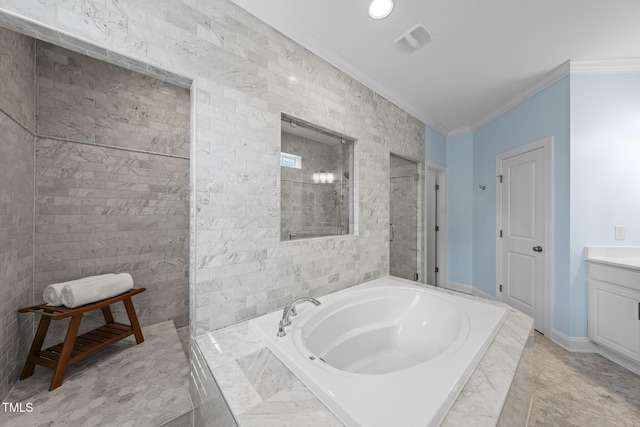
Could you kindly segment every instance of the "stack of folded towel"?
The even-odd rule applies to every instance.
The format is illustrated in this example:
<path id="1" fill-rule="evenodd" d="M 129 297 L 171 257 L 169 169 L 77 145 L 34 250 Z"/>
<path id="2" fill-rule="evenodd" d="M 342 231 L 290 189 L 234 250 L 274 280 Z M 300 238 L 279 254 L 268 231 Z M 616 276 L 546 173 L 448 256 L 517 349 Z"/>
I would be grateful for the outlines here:
<path id="1" fill-rule="evenodd" d="M 133 288 L 133 279 L 129 273 L 109 274 L 91 276 L 76 280 L 49 285 L 44 290 L 43 294 L 44 300 L 48 305 L 57 306 L 64 305 L 69 308 L 73 308 L 115 296 L 123 293 Z"/>

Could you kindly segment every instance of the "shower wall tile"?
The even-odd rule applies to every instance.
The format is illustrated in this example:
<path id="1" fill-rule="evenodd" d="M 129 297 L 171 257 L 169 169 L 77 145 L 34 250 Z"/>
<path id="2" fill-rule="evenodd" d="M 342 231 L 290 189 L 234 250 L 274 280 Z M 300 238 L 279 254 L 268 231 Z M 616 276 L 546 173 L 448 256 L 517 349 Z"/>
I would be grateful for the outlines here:
<path id="1" fill-rule="evenodd" d="M 136 287 L 146 287 L 147 291 L 133 300 L 143 326 L 172 319 L 178 327 L 188 325 L 189 129 L 189 90 L 43 42 L 37 44 L 37 122 L 39 133 L 36 150 L 36 171 L 35 298 L 40 302 L 43 289 L 49 284 L 109 272 L 127 272 L 132 275 Z M 66 323 L 54 322 L 45 344 L 55 344 L 65 333 Z M 101 315 L 92 312 L 83 321 L 82 330 L 89 330 L 102 322 Z M 122 304 L 114 307 L 116 317 L 126 320 Z"/>
<path id="2" fill-rule="evenodd" d="M 194 330 L 197 335 L 241 321 L 280 307 L 299 296 L 324 294 L 387 274 L 389 269 L 389 152 L 418 161 L 424 158 L 424 125 L 417 119 L 227 0 L 181 2 L 177 0 L 122 2 L 109 0 L 88 6 L 88 1 L 77 7 L 64 0 L 49 1 L 46 7 L 48 11 L 55 5 L 55 14 L 38 12 L 35 0 L 23 1 L 7 0 L 1 8 L 43 23 L 64 34 L 95 44 L 96 48 L 84 47 L 93 57 L 104 57 L 103 50 L 127 56 L 146 65 L 146 71 L 174 81 L 196 80 L 196 120 L 192 190 L 196 194 L 194 210 L 195 250 L 191 253 L 195 281 L 192 310 Z M 354 172 L 356 213 L 353 221 L 359 235 L 310 241 L 280 243 L 279 185 L 280 117 L 282 112 L 356 138 Z M 125 40 L 130 37 L 147 46 L 146 51 L 127 44 Z"/>
<path id="3" fill-rule="evenodd" d="M 188 302 L 188 160 L 48 139 L 38 139 L 36 153 L 36 262 L 35 291 L 36 299 L 41 300 L 42 291 L 48 284 L 97 274 L 127 272 L 132 275 L 136 287 L 146 287 L 147 291 L 133 299 L 141 322 L 147 325 L 170 319 L 179 327 L 187 324 Z M 49 335 L 50 342 L 58 340 L 64 331 L 62 322 L 55 322 Z M 88 314 L 82 330 L 97 326 L 102 317 Z M 124 317 L 123 307 L 116 304 L 114 312 Z"/>
<path id="4" fill-rule="evenodd" d="M 17 313 L 19 308 L 33 304 L 33 220 L 34 180 L 33 175 L 35 138 L 33 134 L 35 118 L 34 92 L 34 60 L 35 44 L 34 40 L 14 32 L 0 28 L 0 76 L 2 83 L 0 94 L 0 400 L 4 399 L 17 381 L 33 335 L 33 320 L 31 316 Z"/>
<path id="5" fill-rule="evenodd" d="M 0 76 L 2 76 L 2 90 L 0 96 L 0 110 L 30 131 L 35 133 L 35 74 L 34 70 L 35 40 L 17 33 L 0 28 Z"/>
<path id="6" fill-rule="evenodd" d="M 115 65 L 92 59 L 78 53 L 40 41 L 37 46 L 38 124 L 38 134 L 42 137 L 53 137 L 189 157 L 189 91 L 141 74 L 132 72 Z"/>

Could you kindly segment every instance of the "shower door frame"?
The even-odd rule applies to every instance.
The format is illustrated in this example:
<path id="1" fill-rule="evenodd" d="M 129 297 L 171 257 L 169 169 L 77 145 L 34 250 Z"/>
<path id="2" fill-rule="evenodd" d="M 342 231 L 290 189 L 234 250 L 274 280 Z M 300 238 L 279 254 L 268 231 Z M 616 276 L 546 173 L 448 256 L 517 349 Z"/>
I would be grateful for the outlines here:
<path id="1" fill-rule="evenodd" d="M 395 152 L 389 151 L 389 163 L 391 160 L 391 155 L 411 162 L 416 165 L 416 169 L 415 173 L 419 176 L 416 185 L 416 204 L 417 208 L 416 219 L 416 259 L 415 272 L 418 276 L 418 282 L 426 285 L 426 258 L 425 254 L 426 234 L 426 225 L 425 202 L 426 198 L 425 173 L 425 159 L 420 160 Z M 389 203 L 387 235 L 388 237 L 388 257 L 389 265 L 388 274 L 391 275 L 390 267 L 391 263 L 391 211 L 392 207 L 391 202 L 391 168 L 389 168 Z"/>

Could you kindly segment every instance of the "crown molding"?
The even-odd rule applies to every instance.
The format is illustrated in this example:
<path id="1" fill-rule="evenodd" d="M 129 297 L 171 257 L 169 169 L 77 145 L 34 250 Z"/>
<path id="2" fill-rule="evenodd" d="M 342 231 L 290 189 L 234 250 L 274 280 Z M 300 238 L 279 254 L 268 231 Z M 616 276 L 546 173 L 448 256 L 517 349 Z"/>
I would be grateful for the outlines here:
<path id="1" fill-rule="evenodd" d="M 640 72 L 640 58 L 623 58 L 621 59 L 589 60 L 573 60 L 567 61 L 548 73 L 539 80 L 519 94 L 496 109 L 471 126 L 472 131 L 476 130 L 522 102 L 570 74 L 602 74 L 625 73 Z M 449 132 L 449 136 L 456 132 L 457 130 Z"/>
<path id="2" fill-rule="evenodd" d="M 543 77 L 520 93 L 472 125 L 471 128 L 474 131 L 488 123 L 527 99 L 555 83 L 570 74 L 570 65 L 571 61 L 567 61 L 562 64 L 543 76 Z"/>
<path id="3" fill-rule="evenodd" d="M 445 137 L 449 136 L 450 131 L 443 125 L 439 122 L 432 118 L 428 116 L 423 116 L 425 117 L 417 117 L 420 119 L 425 123 L 425 125 L 436 131 Z"/>
<path id="4" fill-rule="evenodd" d="M 622 58 L 618 59 L 596 60 L 572 60 L 570 63 L 570 74 L 601 74 L 624 73 L 640 72 L 640 58 Z"/>
<path id="5" fill-rule="evenodd" d="M 461 127 L 454 129 L 450 131 L 446 134 L 447 137 L 451 137 L 460 135 L 472 132 L 474 129 L 470 128 L 472 127 L 464 126 L 466 127 Z"/>

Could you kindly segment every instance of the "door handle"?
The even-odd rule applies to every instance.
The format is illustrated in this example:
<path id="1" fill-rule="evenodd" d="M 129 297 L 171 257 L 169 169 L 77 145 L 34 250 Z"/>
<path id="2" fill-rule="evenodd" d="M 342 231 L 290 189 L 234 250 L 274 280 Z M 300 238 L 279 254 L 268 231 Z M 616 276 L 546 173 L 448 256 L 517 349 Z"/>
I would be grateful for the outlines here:
<path id="1" fill-rule="evenodd" d="M 395 238 L 395 228 L 394 224 L 390 224 L 391 234 L 390 241 L 393 241 Z"/>
<path id="2" fill-rule="evenodd" d="M 533 251 L 538 252 L 542 252 L 543 250 L 544 249 L 540 246 L 535 246 L 534 248 L 533 246 Z"/>

